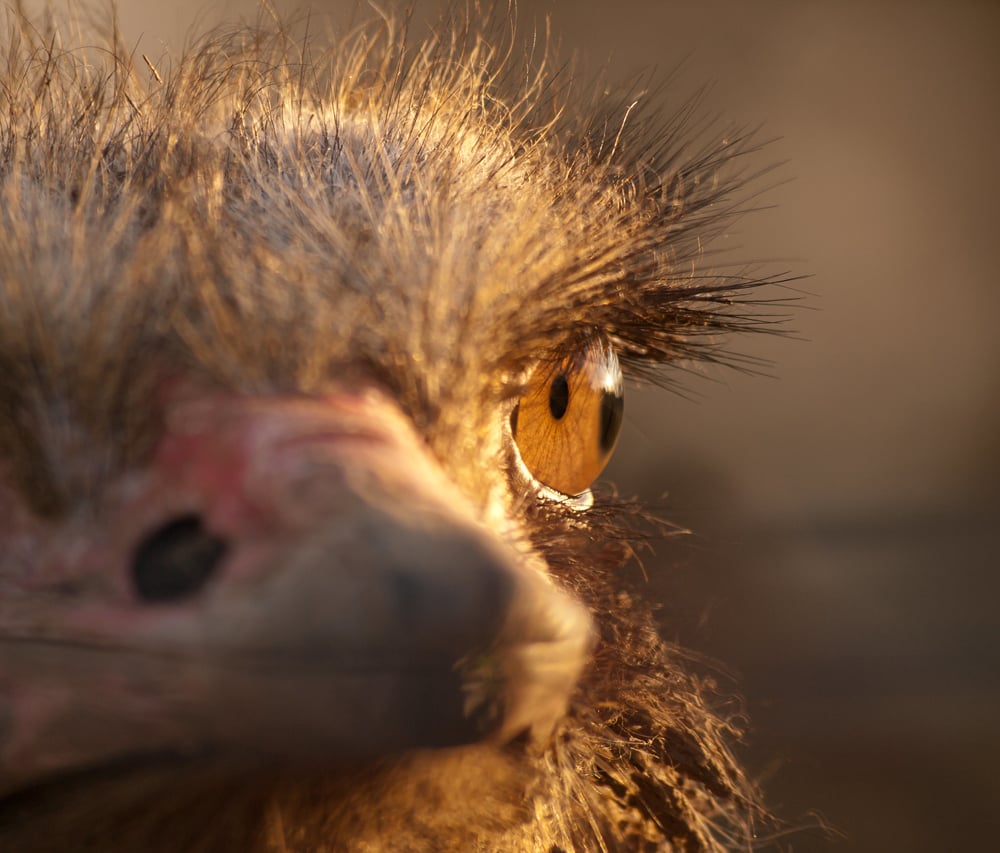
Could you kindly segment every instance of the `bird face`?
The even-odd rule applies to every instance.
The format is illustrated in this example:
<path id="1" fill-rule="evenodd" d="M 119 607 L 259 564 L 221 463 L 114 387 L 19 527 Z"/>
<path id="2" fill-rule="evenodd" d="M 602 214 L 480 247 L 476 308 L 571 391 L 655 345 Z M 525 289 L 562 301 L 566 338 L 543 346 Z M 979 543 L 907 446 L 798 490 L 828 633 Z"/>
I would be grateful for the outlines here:
<path id="1" fill-rule="evenodd" d="M 246 396 L 176 387 L 168 397 L 164 430 L 148 465 L 111 483 L 96 514 L 51 525 L 39 520 L 21 526 L 22 547 L 31 554 L 37 578 L 7 592 L 35 597 L 28 649 L 6 659 L 8 677 L 20 686 L 6 707 L 24 736 L 6 740 L 4 766 L 30 777 L 125 756 L 229 750 L 268 758 L 341 765 L 421 747 L 445 747 L 491 739 L 502 743 L 523 732 L 543 741 L 562 716 L 591 646 L 591 621 L 584 607 L 548 580 L 544 565 L 510 534 L 514 524 L 476 513 L 386 394 L 370 386 L 317 397 Z"/>
<path id="2" fill-rule="evenodd" d="M 79 58 L 26 42 L 11 49 L 33 86 L 4 86 L 11 121 L 1 127 L 0 346 L 0 719 L 0 840 L 22 850 L 41 817 L 52 827 L 51 847 L 110 849 L 632 849 L 641 844 L 713 849 L 718 824 L 745 828 L 754 801 L 726 745 L 732 731 L 656 635 L 649 610 L 621 587 L 617 576 L 636 526 L 634 511 L 590 487 L 612 454 L 622 416 L 623 374 L 694 356 L 718 358 L 717 335 L 753 326 L 738 297 L 761 281 L 701 270 L 705 242 L 739 207 L 717 172 L 747 147 L 743 140 L 680 145 L 677 124 L 646 124 L 628 101 L 597 105 L 582 118 L 564 118 L 569 95 L 538 75 L 503 84 L 501 63 L 484 33 L 468 24 L 410 54 L 385 22 L 316 59 L 291 63 L 286 35 L 250 31 L 208 40 L 166 78 L 131 70 L 117 83 Z"/>

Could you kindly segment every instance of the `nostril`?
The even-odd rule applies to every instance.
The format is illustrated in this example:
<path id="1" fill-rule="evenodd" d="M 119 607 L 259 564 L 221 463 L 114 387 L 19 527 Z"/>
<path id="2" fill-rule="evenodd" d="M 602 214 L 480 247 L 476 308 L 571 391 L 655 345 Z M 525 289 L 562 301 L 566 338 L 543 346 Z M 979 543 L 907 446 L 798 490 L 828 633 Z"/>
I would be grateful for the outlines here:
<path id="1" fill-rule="evenodd" d="M 215 572 L 228 547 L 226 542 L 205 529 L 198 515 L 186 515 L 171 521 L 146 537 L 137 547 L 131 565 L 132 582 L 139 597 L 148 603 L 166 603 L 181 600 L 197 593 Z"/>

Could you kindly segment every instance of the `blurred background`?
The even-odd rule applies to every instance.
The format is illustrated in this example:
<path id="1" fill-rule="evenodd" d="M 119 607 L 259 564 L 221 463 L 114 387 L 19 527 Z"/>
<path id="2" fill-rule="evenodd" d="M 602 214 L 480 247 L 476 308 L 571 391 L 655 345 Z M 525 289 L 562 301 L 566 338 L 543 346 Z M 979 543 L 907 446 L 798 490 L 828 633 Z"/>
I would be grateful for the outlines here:
<path id="1" fill-rule="evenodd" d="M 519 0 L 522 24 L 550 20 L 562 57 L 576 56 L 588 77 L 605 67 L 611 81 L 654 66 L 664 74 L 680 67 L 662 98 L 666 111 L 708 83 L 704 109 L 738 125 L 763 125 L 762 138 L 773 138 L 758 164 L 782 163 L 764 210 L 744 220 L 729 239 L 742 258 L 813 276 L 799 285 L 804 297 L 788 323 L 793 339 L 741 339 L 736 349 L 769 362 L 762 376 L 716 371 L 684 381 L 688 398 L 655 389 L 629 395 L 625 433 L 609 476 L 623 491 L 666 503 L 666 514 L 695 533 L 659 546 L 644 562 L 667 636 L 726 664 L 725 682 L 744 695 L 751 726 L 745 758 L 773 808 L 797 831 L 779 840 L 783 849 L 799 851 L 938 851 L 992 849 L 1000 835 L 1000 619 L 1000 232 L 1000 5 L 992 2 L 828 3 Z M 152 57 L 178 53 L 189 35 L 219 21 L 256 17 L 255 2 L 118 0 L 123 37 Z M 354 0 L 316 0 L 314 34 L 327 13 L 347 20 Z M 436 3 L 419 3 L 416 28 L 433 19 Z M 274 2 L 284 12 L 302 5 Z"/>

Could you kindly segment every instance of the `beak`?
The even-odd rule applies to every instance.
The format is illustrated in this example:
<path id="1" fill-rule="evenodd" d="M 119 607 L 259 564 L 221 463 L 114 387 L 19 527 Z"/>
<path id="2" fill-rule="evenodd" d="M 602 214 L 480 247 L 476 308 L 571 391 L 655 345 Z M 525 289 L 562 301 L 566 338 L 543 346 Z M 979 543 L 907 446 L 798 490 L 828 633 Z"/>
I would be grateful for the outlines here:
<path id="1" fill-rule="evenodd" d="M 417 749 L 451 747 L 491 740 L 500 743 L 522 735 L 544 742 L 565 710 L 592 647 L 591 617 L 581 604 L 556 587 L 530 549 L 487 528 L 393 403 L 376 391 L 314 399 L 180 394 L 171 405 L 165 434 L 149 471 L 121 491 L 131 497 L 101 520 L 110 545 L 93 551 L 105 558 L 76 561 L 108 575 L 88 600 L 57 603 L 46 622 L 46 641 L 25 640 L 0 665 L 0 697 L 9 701 L 14 736 L 0 742 L 0 783 L 7 768 L 49 773 L 102 764 L 139 754 L 224 755 L 337 767 Z M 162 523 L 164 506 L 195 515 L 226 549 L 205 586 L 189 598 L 164 603 L 140 600 L 129 583 L 129 567 L 143 533 Z M 48 561 L 66 560 L 61 550 L 74 536 L 46 534 Z"/>

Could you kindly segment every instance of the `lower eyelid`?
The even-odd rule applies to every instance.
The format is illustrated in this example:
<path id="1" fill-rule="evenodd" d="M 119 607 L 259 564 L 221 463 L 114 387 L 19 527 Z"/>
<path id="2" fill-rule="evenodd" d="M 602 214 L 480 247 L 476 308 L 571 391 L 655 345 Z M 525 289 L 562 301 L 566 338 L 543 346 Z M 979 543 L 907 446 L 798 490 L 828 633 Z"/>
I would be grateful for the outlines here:
<path id="1" fill-rule="evenodd" d="M 589 488 L 577 495 L 572 496 L 564 494 L 543 484 L 539 483 L 539 495 L 545 499 L 557 503 L 575 511 L 582 512 L 586 511 L 592 508 L 594 504 L 593 491 Z"/>

